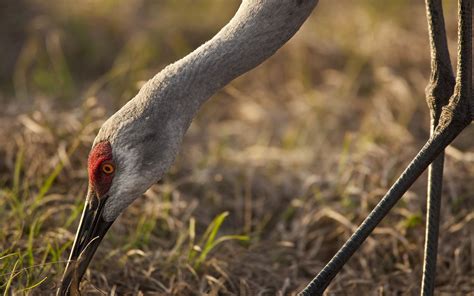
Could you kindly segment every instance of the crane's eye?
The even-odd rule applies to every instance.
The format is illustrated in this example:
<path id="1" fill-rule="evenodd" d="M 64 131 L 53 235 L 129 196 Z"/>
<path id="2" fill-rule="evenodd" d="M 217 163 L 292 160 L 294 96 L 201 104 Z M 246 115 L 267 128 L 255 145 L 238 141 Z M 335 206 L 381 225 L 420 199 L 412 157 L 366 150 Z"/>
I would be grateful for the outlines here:
<path id="1" fill-rule="evenodd" d="M 115 169 L 114 165 L 110 163 L 106 163 L 102 164 L 102 172 L 108 175 L 112 174 L 113 172 L 114 174 Z"/>

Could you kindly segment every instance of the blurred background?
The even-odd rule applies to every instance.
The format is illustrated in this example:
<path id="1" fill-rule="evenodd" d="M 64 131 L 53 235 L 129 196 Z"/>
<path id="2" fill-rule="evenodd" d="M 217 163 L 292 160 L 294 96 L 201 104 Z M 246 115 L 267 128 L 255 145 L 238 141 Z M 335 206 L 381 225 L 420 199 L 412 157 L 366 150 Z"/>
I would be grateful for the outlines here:
<path id="1" fill-rule="evenodd" d="M 423 1 L 322 0 L 303 27 L 280 51 L 258 68 L 232 82 L 206 103 L 188 131 L 178 158 L 170 173 L 138 200 L 117 220 L 99 249 L 81 285 L 86 295 L 294 295 L 321 269 L 384 194 L 429 136 L 429 114 L 423 94 L 430 74 L 428 39 Z M 50 0 L 9 0 L 0 2 L 0 250 L 0 289 L 6 295 L 50 295 L 56 288 L 67 259 L 83 205 L 87 181 L 86 162 L 90 146 L 103 121 L 136 94 L 142 83 L 210 38 L 230 19 L 241 2 L 218 0 L 184 1 L 120 0 Z M 421 276 L 424 226 L 426 174 L 422 176 L 358 251 L 330 286 L 330 294 L 373 295 L 418 295 Z M 467 130 L 447 150 L 436 292 L 444 295 L 473 293 L 474 289 L 474 155 L 472 130 Z M 456 1 L 443 1 L 451 54 L 456 54 Z"/>

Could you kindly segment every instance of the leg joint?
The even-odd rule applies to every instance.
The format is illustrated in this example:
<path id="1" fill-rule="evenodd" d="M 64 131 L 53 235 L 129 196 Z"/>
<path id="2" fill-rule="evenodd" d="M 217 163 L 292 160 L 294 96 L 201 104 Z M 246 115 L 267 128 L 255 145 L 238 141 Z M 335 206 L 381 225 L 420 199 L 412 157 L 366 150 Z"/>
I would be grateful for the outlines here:
<path id="1" fill-rule="evenodd" d="M 430 110 L 431 116 L 438 119 L 442 112 L 442 108 L 447 105 L 448 105 L 450 97 L 452 96 L 455 83 L 455 79 L 451 73 L 444 75 L 435 75 L 430 81 L 425 90 L 427 104 Z"/>

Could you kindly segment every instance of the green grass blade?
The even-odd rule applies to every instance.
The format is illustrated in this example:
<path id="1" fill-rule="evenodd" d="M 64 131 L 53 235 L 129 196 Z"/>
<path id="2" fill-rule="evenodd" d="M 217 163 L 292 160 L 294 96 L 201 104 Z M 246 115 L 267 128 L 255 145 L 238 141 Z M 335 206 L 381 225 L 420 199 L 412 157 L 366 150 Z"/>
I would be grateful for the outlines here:
<path id="1" fill-rule="evenodd" d="M 20 292 L 24 292 L 35 288 L 42 284 L 48 277 L 46 275 L 44 278 L 40 280 L 36 283 L 35 283 L 30 286 L 25 288 L 18 291 L 20 294 Z"/>
<path id="2" fill-rule="evenodd" d="M 195 225 L 196 223 L 194 218 L 192 217 L 191 216 L 189 223 L 189 242 L 188 261 L 190 262 L 195 259 L 196 254 L 196 250 L 194 250 L 195 238 L 196 235 L 195 230 Z"/>
<path id="3" fill-rule="evenodd" d="M 24 150 L 20 148 L 20 150 L 17 154 L 15 162 L 14 172 L 13 181 L 13 194 L 17 200 L 20 187 L 20 178 L 23 165 L 24 154 Z"/>
<path id="4" fill-rule="evenodd" d="M 209 252 L 210 252 L 216 247 L 220 244 L 226 241 L 233 240 L 244 241 L 248 241 L 249 237 L 245 235 L 227 235 L 221 237 L 217 239 L 210 245 L 207 248 L 203 249 L 200 255 L 196 261 L 195 268 L 198 268 L 202 262 L 203 263 L 206 259 Z"/>
<path id="5" fill-rule="evenodd" d="M 206 240 L 206 242 L 203 248 L 204 249 L 208 248 L 213 242 L 217 233 L 226 217 L 230 214 L 226 211 L 217 216 L 211 223 L 208 227 L 204 235 L 203 236 L 203 240 Z M 207 236 L 207 240 L 206 239 Z"/>
<path id="6" fill-rule="evenodd" d="M 38 206 L 45 195 L 47 194 L 51 187 L 53 183 L 56 179 L 59 174 L 62 170 L 64 166 L 62 163 L 59 163 L 54 169 L 53 171 L 43 183 L 40 188 L 38 195 L 36 196 L 32 205 L 31 206 L 31 211 L 32 211 Z"/>
<path id="7" fill-rule="evenodd" d="M 15 273 L 17 266 L 20 260 L 20 259 L 21 258 L 17 259 L 10 274 L 8 281 L 7 280 L 6 285 L 3 296 L 7 296 L 8 295 L 8 291 L 10 288 L 12 282 L 14 278 L 18 273 Z"/>

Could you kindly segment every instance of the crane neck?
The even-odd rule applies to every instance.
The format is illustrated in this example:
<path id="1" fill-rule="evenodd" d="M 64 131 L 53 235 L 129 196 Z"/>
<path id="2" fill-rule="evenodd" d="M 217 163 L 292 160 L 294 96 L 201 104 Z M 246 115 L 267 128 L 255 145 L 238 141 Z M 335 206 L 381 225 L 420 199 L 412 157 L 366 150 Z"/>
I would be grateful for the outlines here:
<path id="1" fill-rule="evenodd" d="M 235 78 L 257 66 L 272 55 L 295 34 L 317 4 L 318 0 L 244 0 L 235 15 L 226 26 L 221 29 L 213 38 L 182 59 L 168 66 L 148 82 L 144 87 L 144 93 L 151 94 L 156 94 L 165 92 L 174 95 L 168 99 L 186 103 L 190 107 L 197 108 L 217 91 Z M 157 98 L 157 96 L 150 96 L 149 99 Z"/>

